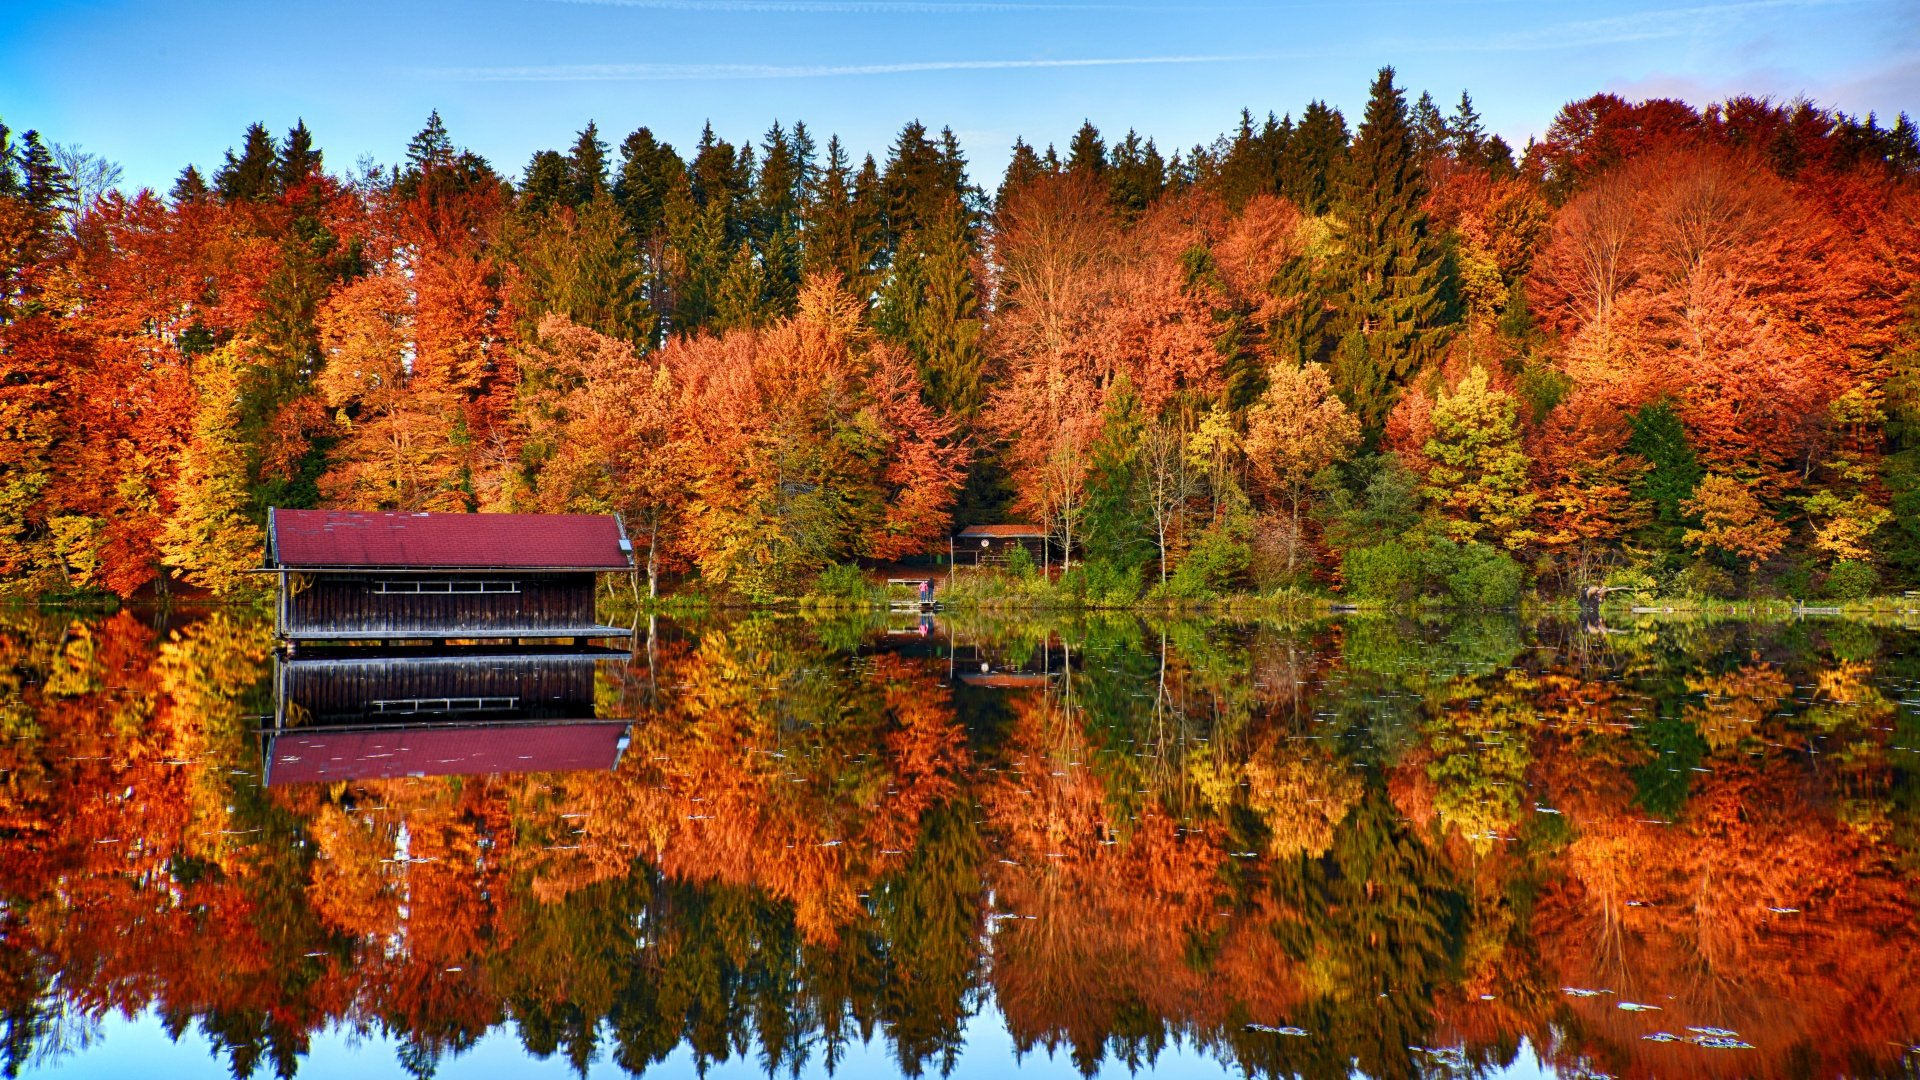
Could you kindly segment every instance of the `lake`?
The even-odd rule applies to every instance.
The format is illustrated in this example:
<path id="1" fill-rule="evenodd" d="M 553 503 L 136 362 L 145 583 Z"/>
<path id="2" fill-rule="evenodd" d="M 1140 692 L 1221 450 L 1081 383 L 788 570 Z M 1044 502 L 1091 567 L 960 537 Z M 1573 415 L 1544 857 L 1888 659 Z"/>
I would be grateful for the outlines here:
<path id="1" fill-rule="evenodd" d="M 1920 1060 L 1920 630 L 1842 622 L 1527 622 L 1510 615 L 1415 619 L 1361 617 L 1300 625 L 1106 616 L 1057 618 L 741 615 L 642 624 L 630 653 L 316 652 L 277 658 L 267 621 L 227 610 L 110 614 L 0 610 L 0 1065 L 8 1076 L 997 1076 L 1681 1076 L 1914 1076 Z"/>

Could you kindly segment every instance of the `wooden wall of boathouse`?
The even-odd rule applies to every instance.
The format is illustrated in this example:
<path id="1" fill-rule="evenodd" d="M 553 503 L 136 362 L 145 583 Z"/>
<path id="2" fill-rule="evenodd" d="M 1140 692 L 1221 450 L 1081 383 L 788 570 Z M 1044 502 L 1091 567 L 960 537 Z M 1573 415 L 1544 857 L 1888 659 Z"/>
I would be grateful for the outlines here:
<path id="1" fill-rule="evenodd" d="M 499 637 L 552 635 L 567 630 L 583 631 L 596 625 L 594 572 L 534 572 L 496 571 L 467 573 L 300 573 L 283 575 L 280 633 L 293 638 L 351 638 L 357 635 L 384 637 Z"/>

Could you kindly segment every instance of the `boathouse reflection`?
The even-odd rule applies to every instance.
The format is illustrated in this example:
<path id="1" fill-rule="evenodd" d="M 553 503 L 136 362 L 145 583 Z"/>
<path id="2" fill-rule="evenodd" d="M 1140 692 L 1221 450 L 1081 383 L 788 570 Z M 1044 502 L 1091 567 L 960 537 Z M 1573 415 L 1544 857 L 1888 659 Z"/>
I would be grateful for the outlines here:
<path id="1" fill-rule="evenodd" d="M 629 740 L 630 718 L 596 716 L 596 666 L 613 651 L 572 649 L 511 655 L 478 651 L 421 648 L 312 650 L 275 660 L 275 716 L 263 735 L 264 776 L 268 785 L 424 776 L 615 769 Z"/>

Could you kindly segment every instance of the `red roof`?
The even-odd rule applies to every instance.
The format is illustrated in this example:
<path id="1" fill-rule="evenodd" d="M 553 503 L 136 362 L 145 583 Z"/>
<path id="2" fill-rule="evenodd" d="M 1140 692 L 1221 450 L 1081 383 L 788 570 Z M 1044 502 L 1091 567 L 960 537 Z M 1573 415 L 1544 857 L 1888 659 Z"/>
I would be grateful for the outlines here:
<path id="1" fill-rule="evenodd" d="M 630 570 L 631 550 L 616 518 L 606 515 L 465 514 L 274 509 L 270 514 L 268 566 L 289 568 L 366 567 Z"/>
<path id="2" fill-rule="evenodd" d="M 966 526 L 956 535 L 960 538 L 1003 538 L 1020 539 L 1045 538 L 1048 532 L 1041 526 L 1021 524 L 984 524 Z"/>
<path id="3" fill-rule="evenodd" d="M 620 720 L 568 723 L 509 724 L 479 727 L 425 726 L 375 730 L 309 730 L 275 735 L 266 748 L 268 785 L 424 776 L 468 775 L 613 769 L 618 762 L 628 725 Z"/>

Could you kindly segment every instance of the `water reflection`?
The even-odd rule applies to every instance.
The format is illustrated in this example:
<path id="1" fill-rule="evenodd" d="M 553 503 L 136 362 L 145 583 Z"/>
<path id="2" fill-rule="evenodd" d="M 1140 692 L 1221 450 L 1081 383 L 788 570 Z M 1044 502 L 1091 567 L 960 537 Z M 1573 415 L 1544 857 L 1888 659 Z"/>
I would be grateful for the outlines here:
<path id="1" fill-rule="evenodd" d="M 1645 622 L 1598 633 L 1572 625 L 1355 619 L 1304 628 L 1123 618 L 899 626 L 764 616 L 660 627 L 629 656 L 477 673 L 473 662 L 328 670 L 272 661 L 267 626 L 233 615 L 86 618 L 0 612 L 0 1006 L 9 1075 L 55 1061 L 113 1013 L 152 1013 L 171 1033 L 201 1032 L 235 1075 L 296 1074 L 314 1039 L 344 1025 L 421 1076 L 504 1031 L 530 1054 L 633 1071 L 744 1059 L 771 1073 L 835 1066 L 872 1039 L 902 1073 L 943 1072 L 977 1050 L 968 1035 L 993 1016 L 1021 1054 L 1054 1053 L 1081 1067 L 1150 1066 L 1181 1047 L 1253 1075 L 1461 1076 L 1536 1054 L 1565 1075 L 1911 1075 L 1919 1041 L 1920 639 L 1902 628 Z M 538 738 L 508 742 L 516 761 L 422 776 L 344 766 L 304 782 L 284 740 L 332 732 L 493 730 L 586 722 L 618 725 L 632 740 L 615 758 L 544 756 Z"/>
<path id="2" fill-rule="evenodd" d="M 274 657 L 275 706 L 270 725 L 263 730 L 264 778 L 269 786 L 394 778 L 615 769 L 630 739 L 626 719 L 596 718 L 595 669 L 610 651 L 568 648 L 507 654 L 440 648 L 411 650 L 399 648 L 315 649 Z"/>

